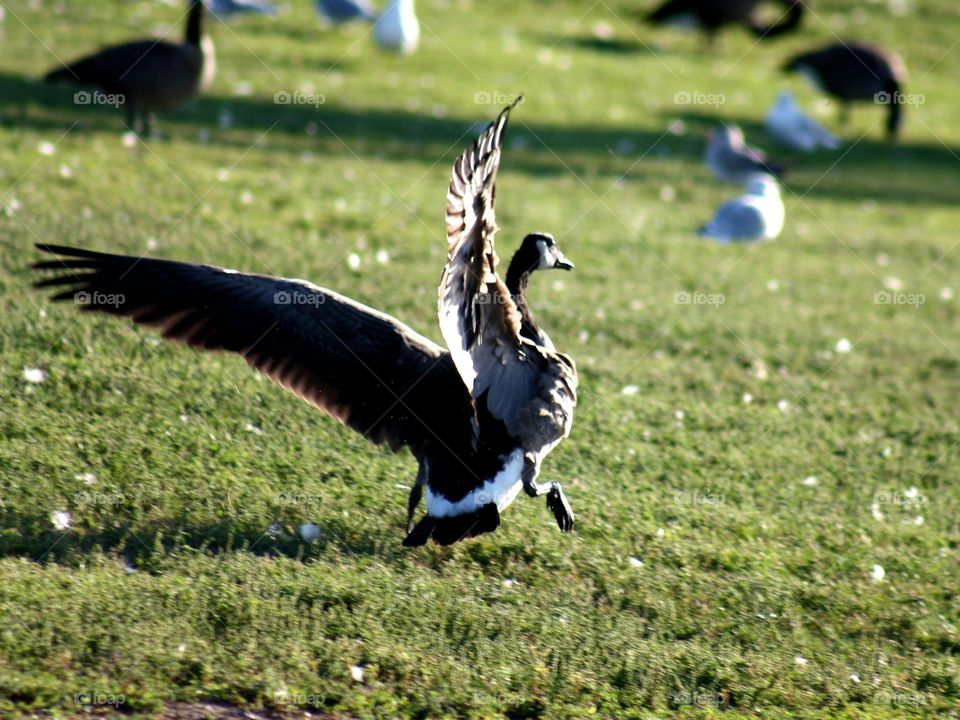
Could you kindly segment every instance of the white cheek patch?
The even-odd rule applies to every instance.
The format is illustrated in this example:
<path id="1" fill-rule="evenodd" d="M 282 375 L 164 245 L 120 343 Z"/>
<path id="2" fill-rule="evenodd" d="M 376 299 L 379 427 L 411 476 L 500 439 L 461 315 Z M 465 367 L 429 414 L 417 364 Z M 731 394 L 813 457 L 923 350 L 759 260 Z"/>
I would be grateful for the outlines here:
<path id="1" fill-rule="evenodd" d="M 537 244 L 539 255 L 538 269 L 548 269 L 552 267 L 552 262 L 548 254 L 546 242 L 538 239 Z"/>

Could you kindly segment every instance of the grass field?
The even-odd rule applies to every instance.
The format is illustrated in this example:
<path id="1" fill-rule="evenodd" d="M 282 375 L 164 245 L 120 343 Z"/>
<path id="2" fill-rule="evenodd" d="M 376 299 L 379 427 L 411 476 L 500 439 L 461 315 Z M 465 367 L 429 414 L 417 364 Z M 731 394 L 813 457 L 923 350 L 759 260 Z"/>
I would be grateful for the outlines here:
<path id="1" fill-rule="evenodd" d="M 421 1 L 422 48 L 407 59 L 377 53 L 365 27 L 323 32 L 306 0 L 281 17 L 213 25 L 219 74 L 208 95 L 158 120 L 163 137 L 129 147 L 122 142 L 122 113 L 72 103 L 73 88 L 45 86 L 35 80 L 49 67 L 105 43 L 167 30 L 181 11 L 159 2 L 3 0 L 0 44 L 0 716 L 169 715 L 173 703 L 216 702 L 278 715 L 311 712 L 337 718 L 843 718 L 956 717 L 960 714 L 960 421 L 960 136 L 956 79 L 960 19 L 951 0 L 860 3 L 820 0 L 799 34 L 763 46 L 734 30 L 711 52 L 693 36 L 642 27 L 639 0 Z M 517 500 L 497 533 L 447 549 L 402 550 L 406 494 L 416 469 L 411 457 L 379 449 L 252 373 L 239 358 L 194 353 L 111 318 L 83 316 L 31 289 L 35 241 L 189 260 L 311 280 L 390 312 L 437 341 L 435 293 L 444 259 L 444 200 L 451 162 L 481 127 L 521 90 L 498 183 L 499 252 L 507 258 L 527 230 L 550 230 L 578 269 L 534 279 L 534 310 L 558 347 L 579 363 L 580 399 L 573 434 L 546 461 L 543 478 L 561 480 L 578 517 L 575 533 L 561 536 L 541 501 Z M 884 44 L 904 55 L 921 105 L 908 107 L 900 143 L 883 141 L 881 109 L 861 107 L 842 131 L 830 106 L 821 119 L 846 139 L 841 152 L 787 157 L 786 230 L 775 243 L 747 247 L 707 244 L 692 233 L 737 188 L 716 183 L 701 162 L 704 130 L 721 119 L 740 122 L 753 142 L 767 146 L 761 122 L 780 85 L 791 87 L 812 112 L 822 101 L 805 84 L 776 70 L 790 53 L 834 39 L 834 34 Z M 315 94 L 316 105 L 275 104 L 278 92 Z M 322 528 L 319 542 L 303 543 L 296 528 L 307 521 Z M 51 521 L 57 511 L 72 514 L 66 531 Z"/>

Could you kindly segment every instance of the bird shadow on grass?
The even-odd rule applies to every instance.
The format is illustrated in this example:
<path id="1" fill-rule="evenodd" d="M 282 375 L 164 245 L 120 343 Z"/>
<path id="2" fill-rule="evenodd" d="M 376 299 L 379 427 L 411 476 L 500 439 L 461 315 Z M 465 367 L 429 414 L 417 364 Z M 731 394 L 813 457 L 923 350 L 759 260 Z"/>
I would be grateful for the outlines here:
<path id="1" fill-rule="evenodd" d="M 158 115 L 157 127 L 169 137 L 200 144 L 200 131 L 204 130 L 209 146 L 234 147 L 245 153 L 264 135 L 271 153 L 285 152 L 295 156 L 307 151 L 330 157 L 368 157 L 417 162 L 431 167 L 438 162 L 452 161 L 501 110 L 499 103 L 470 108 L 473 117 L 441 117 L 394 108 L 350 108 L 339 106 L 331 94 L 317 104 L 275 103 L 273 97 L 241 97 L 203 96 L 172 112 Z M 511 169 L 539 176 L 575 174 L 619 176 L 648 148 L 668 146 L 672 140 L 656 130 L 595 127 L 590 125 L 555 125 L 536 122 L 536 111 L 532 103 L 530 109 L 520 108 L 514 113 L 507 145 L 511 153 Z M 79 88 L 49 85 L 19 76 L 0 73 L 0 125 L 52 132 L 120 137 L 124 129 L 124 110 L 109 106 L 75 104 L 72 99 Z M 152 146 L 162 153 L 163 141 L 150 140 Z M 221 127 L 224 112 L 229 111 L 229 127 Z M 679 143 L 674 156 L 683 156 L 685 143 Z M 631 147 L 630 152 L 616 152 L 621 147 Z"/>
<path id="2" fill-rule="evenodd" d="M 582 50 L 614 55 L 622 55 L 655 54 L 650 46 L 637 39 L 609 38 L 604 38 L 593 35 L 582 35 L 578 36 L 565 36 L 558 42 L 553 38 L 543 38 L 542 40 L 566 49 Z"/>
<path id="3" fill-rule="evenodd" d="M 297 535 L 296 525 L 279 524 L 269 533 L 266 528 L 253 527 L 236 520 L 226 520 L 203 526 L 194 523 L 158 522 L 115 523 L 110 527 L 93 530 L 78 525 L 65 532 L 48 529 L 50 523 L 40 524 L 47 518 L 23 518 L 19 526 L 14 513 L 8 513 L 7 522 L 0 530 L 0 557 L 21 557 L 37 562 L 55 562 L 68 565 L 80 564 L 94 551 L 123 558 L 132 570 L 158 571 L 168 554 L 185 551 L 213 554 L 247 553 L 263 557 L 283 557 L 305 563 L 326 556 L 349 556 L 390 558 L 401 553 L 403 534 L 399 528 L 387 527 L 382 534 L 371 533 L 354 525 L 348 525 L 338 517 L 319 518 L 319 537 L 308 544 Z"/>
<path id="4" fill-rule="evenodd" d="M 790 171 L 784 184 L 798 197 L 850 202 L 883 201 L 916 205 L 940 205 L 955 206 L 960 194 L 960 148 L 948 146 L 933 136 L 927 141 L 904 140 L 889 143 L 884 137 L 881 123 L 859 140 L 859 130 L 837 133 L 843 144 L 839 150 L 805 154 L 794 152 L 777 145 L 766 132 L 762 117 L 747 117 L 689 109 L 678 113 L 664 113 L 670 119 L 680 119 L 687 125 L 688 135 L 703 137 L 708 129 L 723 123 L 739 125 L 744 132 L 748 144 L 762 148 L 777 158 L 785 161 Z M 863 108 L 862 113 L 870 112 L 873 108 Z"/>

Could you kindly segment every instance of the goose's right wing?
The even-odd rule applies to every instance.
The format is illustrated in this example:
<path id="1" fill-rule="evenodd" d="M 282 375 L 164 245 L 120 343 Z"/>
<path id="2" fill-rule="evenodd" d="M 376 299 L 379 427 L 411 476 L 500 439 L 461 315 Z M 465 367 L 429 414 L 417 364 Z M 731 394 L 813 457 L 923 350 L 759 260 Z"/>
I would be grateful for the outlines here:
<path id="1" fill-rule="evenodd" d="M 164 338 L 210 351 L 228 351 L 240 354 L 249 365 L 298 396 L 377 443 L 387 442 L 394 450 L 405 444 L 416 450 L 432 443 L 459 450 L 473 446 L 473 403 L 446 350 L 391 317 L 328 290 L 301 281 L 239 273 L 210 266 L 109 254 L 58 246 L 38 245 L 39 249 L 60 257 L 33 265 L 35 269 L 58 272 L 36 285 L 59 289 L 53 300 L 73 300 L 81 309 L 129 317 L 134 322 L 158 328 Z"/>
<path id="2" fill-rule="evenodd" d="M 521 316 L 508 290 L 496 271 L 498 260 L 493 239 L 497 229 L 494 209 L 495 183 L 507 121 L 515 103 L 506 109 L 455 162 L 447 199 L 448 260 L 440 286 L 438 306 L 441 330 L 455 365 L 475 400 L 485 395 L 486 408 L 514 434 L 518 433 L 517 414 L 540 390 L 536 385 L 545 360 L 540 348 L 520 338 Z"/>

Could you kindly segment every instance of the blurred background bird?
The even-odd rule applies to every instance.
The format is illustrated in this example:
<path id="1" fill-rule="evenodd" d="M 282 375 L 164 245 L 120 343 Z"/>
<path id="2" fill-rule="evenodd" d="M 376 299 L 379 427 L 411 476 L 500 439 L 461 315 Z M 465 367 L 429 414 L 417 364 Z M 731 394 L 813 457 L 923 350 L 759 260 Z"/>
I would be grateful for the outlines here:
<path id="1" fill-rule="evenodd" d="M 801 22 L 804 10 L 802 0 L 776 0 L 775 4 L 784 6 L 785 10 L 773 24 L 763 24 L 757 17 L 758 8 L 764 4 L 764 0 L 667 0 L 646 16 L 646 22 L 656 25 L 667 25 L 692 28 L 704 33 L 709 44 L 714 45 L 718 33 L 728 26 L 741 25 L 761 39 L 770 39 L 797 29 Z"/>
<path id="2" fill-rule="evenodd" d="M 377 20 L 374 27 L 374 34 L 375 40 L 380 47 L 387 50 L 404 54 L 409 54 L 417 48 L 419 42 L 420 32 L 419 22 L 415 12 L 414 0 L 390 0 L 387 7 Z"/>
<path id="3" fill-rule="evenodd" d="M 223 18 L 229 18 L 236 15 L 252 14 L 271 15 L 277 15 L 277 8 L 266 0 L 207 0 L 209 10 L 218 17 Z"/>
<path id="4" fill-rule="evenodd" d="M 723 124 L 708 132 L 708 143 L 705 154 L 705 162 L 716 177 L 725 182 L 743 184 L 752 174 L 767 172 L 779 177 L 783 176 L 783 165 L 772 160 L 764 153 L 746 145 L 741 128 L 734 124 Z"/>
<path id="5" fill-rule="evenodd" d="M 784 90 L 779 93 L 778 97 L 766 118 L 766 129 L 770 136 L 779 143 L 792 149 L 803 152 L 812 152 L 821 148 L 834 150 L 840 147 L 840 141 L 816 121 L 804 113 L 789 90 Z"/>
<path id="6" fill-rule="evenodd" d="M 711 238 L 721 243 L 738 242 L 750 242 L 775 239 L 783 229 L 785 211 L 777 181 L 771 176 L 763 173 L 752 175 L 747 182 L 744 194 L 725 203 L 718 208 L 712 219 L 696 231 L 701 236 Z"/>
<path id="7" fill-rule="evenodd" d="M 152 124 L 153 111 L 174 108 L 189 100 L 208 87 L 214 78 L 215 66 L 213 43 L 204 30 L 204 5 L 202 0 L 191 0 L 184 41 L 180 44 L 158 39 L 144 39 L 108 47 L 65 66 L 51 70 L 44 78 L 47 82 L 70 82 L 78 85 L 93 87 L 118 98 L 118 103 L 126 106 L 128 127 L 137 132 L 144 128 L 149 135 Z"/>
<path id="8" fill-rule="evenodd" d="M 902 86 L 906 79 L 906 68 L 901 58 L 895 54 L 870 45 L 840 42 L 817 50 L 799 54 L 791 58 L 784 66 L 785 72 L 794 72 L 804 76 L 818 89 L 840 102 L 842 124 L 849 121 L 850 106 L 851 102 L 871 102 L 888 107 L 886 129 L 889 138 L 895 138 L 902 121 Z"/>
<path id="9" fill-rule="evenodd" d="M 357 21 L 375 22 L 377 18 L 377 12 L 373 5 L 367 0 L 315 0 L 315 9 L 325 24 L 336 25 Z"/>

